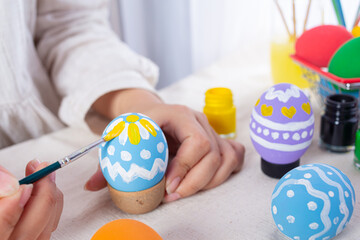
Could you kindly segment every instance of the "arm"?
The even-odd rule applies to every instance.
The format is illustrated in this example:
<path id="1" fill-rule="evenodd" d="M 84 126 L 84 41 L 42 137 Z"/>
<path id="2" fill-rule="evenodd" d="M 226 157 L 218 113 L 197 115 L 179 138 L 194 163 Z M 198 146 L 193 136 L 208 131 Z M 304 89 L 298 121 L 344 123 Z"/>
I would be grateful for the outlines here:
<path id="1" fill-rule="evenodd" d="M 38 14 L 36 28 L 36 45 L 39 56 L 46 69 L 55 88 L 61 99 L 59 118 L 68 125 L 86 127 L 85 117 L 94 102 L 100 97 L 110 92 L 130 88 L 139 88 L 154 91 L 153 87 L 156 83 L 158 75 L 158 68 L 151 62 L 143 57 L 136 54 L 120 41 L 110 28 L 108 20 L 108 4 L 106 0 L 79 0 L 75 1 L 69 0 L 38 0 Z"/>
<path id="2" fill-rule="evenodd" d="M 170 151 L 170 155 L 174 156 L 168 167 L 166 175 L 166 194 L 164 201 L 172 201 L 189 196 L 201 190 L 216 187 L 227 179 L 231 174 L 240 170 L 242 166 L 245 152 L 244 148 L 240 143 L 230 140 L 226 140 L 221 138 L 217 135 L 209 124 L 205 115 L 201 113 L 180 105 L 171 105 L 163 103 L 159 98 L 152 93 L 145 90 L 137 89 L 129 89 L 108 94 L 103 96 L 94 103 L 93 108 L 101 114 L 112 119 L 125 112 L 140 112 L 152 118 L 163 130 L 167 138 Z M 106 182 L 100 169 L 98 170 L 85 185 L 88 190 L 98 190 L 106 186 Z"/>

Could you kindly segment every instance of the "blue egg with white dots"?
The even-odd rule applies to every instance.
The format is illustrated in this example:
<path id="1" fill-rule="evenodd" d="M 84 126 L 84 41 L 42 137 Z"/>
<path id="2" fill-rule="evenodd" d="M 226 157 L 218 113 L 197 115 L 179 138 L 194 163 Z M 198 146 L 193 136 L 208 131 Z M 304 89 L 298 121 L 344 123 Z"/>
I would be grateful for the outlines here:
<path id="1" fill-rule="evenodd" d="M 315 240 L 320 239 L 331 239 L 340 233 L 347 225 L 352 215 L 355 204 L 355 193 L 352 185 L 347 176 L 338 169 L 332 166 L 325 164 L 308 164 L 296 168 L 290 171 L 281 178 L 277 184 L 272 194 L 271 209 L 272 215 L 277 227 L 282 233 L 295 240 L 311 239 Z"/>
<path id="2" fill-rule="evenodd" d="M 168 164 L 168 147 L 166 139 L 160 127 L 155 122 L 145 115 L 138 113 L 128 113 L 119 116 L 110 122 L 104 131 L 102 137 L 106 136 L 115 126 L 120 134 L 116 137 L 109 141 L 99 146 L 99 160 L 101 169 L 104 176 L 111 187 L 117 190 L 125 192 L 132 192 L 141 191 L 152 187 L 159 183 L 163 178 Z"/>

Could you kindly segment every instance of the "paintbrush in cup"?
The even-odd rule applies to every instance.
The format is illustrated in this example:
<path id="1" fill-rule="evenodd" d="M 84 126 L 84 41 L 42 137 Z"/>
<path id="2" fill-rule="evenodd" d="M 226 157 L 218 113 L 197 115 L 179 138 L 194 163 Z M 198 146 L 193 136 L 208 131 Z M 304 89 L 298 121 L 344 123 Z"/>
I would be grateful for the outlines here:
<path id="1" fill-rule="evenodd" d="M 111 140 L 116 137 L 120 134 L 122 129 L 120 125 L 116 125 L 113 129 L 102 138 L 76 151 L 72 153 L 44 168 L 24 178 L 19 181 L 19 184 L 30 184 L 35 182 L 55 171 L 67 165 L 81 157 L 86 154 L 92 149 L 103 143 Z"/>
<path id="2" fill-rule="evenodd" d="M 344 16 L 342 9 L 341 3 L 340 0 L 332 0 L 332 2 L 336 16 L 339 24 L 345 27 L 346 29 L 346 26 Z"/>

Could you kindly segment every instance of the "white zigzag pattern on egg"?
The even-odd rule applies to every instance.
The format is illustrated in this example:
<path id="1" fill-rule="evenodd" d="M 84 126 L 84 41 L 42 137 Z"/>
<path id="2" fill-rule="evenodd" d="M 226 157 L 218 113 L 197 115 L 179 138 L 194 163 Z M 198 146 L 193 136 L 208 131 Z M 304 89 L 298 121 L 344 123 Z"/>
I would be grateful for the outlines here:
<path id="1" fill-rule="evenodd" d="M 301 96 L 300 91 L 300 90 L 297 86 L 291 85 L 289 89 L 288 87 L 285 91 L 283 90 L 277 89 L 279 90 L 275 90 L 275 87 L 271 87 L 266 93 L 265 98 L 267 100 L 272 100 L 277 98 L 280 102 L 284 102 L 284 103 L 288 102 L 289 99 L 293 97 L 295 98 L 299 98 Z"/>
<path id="2" fill-rule="evenodd" d="M 165 161 L 159 158 L 156 158 L 153 165 L 151 170 L 150 171 L 135 164 L 131 164 L 129 171 L 126 171 L 117 161 L 113 166 L 111 163 L 109 158 L 107 157 L 101 160 L 101 168 L 104 169 L 107 167 L 109 175 L 114 182 L 115 178 L 119 175 L 121 176 L 124 182 L 128 183 L 134 180 L 139 177 L 144 179 L 146 180 L 150 180 L 154 178 L 158 173 L 159 172 L 165 172 L 167 167 L 168 161 L 168 149 L 166 152 Z"/>

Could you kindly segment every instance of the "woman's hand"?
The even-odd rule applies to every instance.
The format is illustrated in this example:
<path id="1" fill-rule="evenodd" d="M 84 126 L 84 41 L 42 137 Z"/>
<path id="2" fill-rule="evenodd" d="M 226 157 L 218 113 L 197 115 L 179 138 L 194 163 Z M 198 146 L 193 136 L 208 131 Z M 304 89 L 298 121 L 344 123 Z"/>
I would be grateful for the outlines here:
<path id="1" fill-rule="evenodd" d="M 164 132 L 167 138 L 170 152 L 174 157 L 169 163 L 166 175 L 166 194 L 164 201 L 172 201 L 192 195 L 201 190 L 213 188 L 224 182 L 232 173 L 237 172 L 241 169 L 243 162 L 245 149 L 241 144 L 234 141 L 221 138 L 213 129 L 209 124 L 205 115 L 182 105 L 176 105 L 158 104 L 144 113 L 157 122 Z"/>
<path id="2" fill-rule="evenodd" d="M 142 92 L 139 97 L 133 96 L 131 99 L 147 99 L 144 103 L 138 101 L 137 105 L 133 105 L 125 110 L 111 116 L 113 118 L 122 113 L 129 112 L 140 112 L 150 117 L 161 127 L 167 138 L 170 154 L 174 157 L 169 163 L 166 175 L 166 194 L 164 201 L 172 201 L 189 196 L 201 190 L 215 187 L 224 182 L 232 173 L 237 172 L 241 169 L 243 163 L 245 150 L 242 144 L 235 141 L 220 138 L 211 127 L 205 115 L 182 105 L 174 105 L 164 104 L 153 95 L 143 90 L 131 90 Z M 102 175 L 101 171 L 99 168 L 96 173 L 90 178 L 85 187 L 89 190 L 98 190 L 106 186 L 106 182 Z M 101 108 L 103 112 L 105 108 Z"/>
<path id="3" fill-rule="evenodd" d="M 48 176 L 38 181 L 32 185 L 23 185 L 19 186 L 18 181 L 15 177 L 4 168 L 0 166 L 0 227 L 1 239 L 50 239 L 51 234 L 57 227 L 63 206 L 63 195 L 56 186 L 55 181 L 55 173 L 52 173 Z M 36 160 L 29 162 L 26 168 L 26 176 L 47 166 L 47 163 L 40 163 Z"/>

